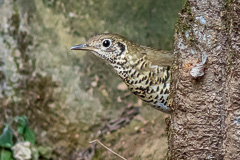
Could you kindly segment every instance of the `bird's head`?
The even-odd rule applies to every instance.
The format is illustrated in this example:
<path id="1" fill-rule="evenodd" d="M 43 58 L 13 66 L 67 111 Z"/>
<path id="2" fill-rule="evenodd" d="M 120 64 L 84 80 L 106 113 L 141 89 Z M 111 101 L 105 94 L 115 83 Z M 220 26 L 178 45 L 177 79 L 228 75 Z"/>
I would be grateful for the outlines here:
<path id="1" fill-rule="evenodd" d="M 122 36 L 117 34 L 100 34 L 102 35 L 98 35 L 91 38 L 87 43 L 74 46 L 71 47 L 71 50 L 81 50 L 90 51 L 97 56 L 105 60 L 110 64 L 112 64 L 116 63 L 116 60 L 119 59 L 124 58 L 125 55 L 127 51 L 127 43 L 132 43 Z"/>

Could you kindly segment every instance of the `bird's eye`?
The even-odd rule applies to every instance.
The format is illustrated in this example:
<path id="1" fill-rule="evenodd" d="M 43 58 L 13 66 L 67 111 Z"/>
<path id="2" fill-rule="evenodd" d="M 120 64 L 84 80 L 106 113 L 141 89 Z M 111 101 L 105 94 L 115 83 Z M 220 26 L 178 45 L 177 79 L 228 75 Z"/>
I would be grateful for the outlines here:
<path id="1" fill-rule="evenodd" d="M 110 40 L 104 40 L 103 43 L 104 48 L 105 47 L 109 47 L 110 45 Z"/>

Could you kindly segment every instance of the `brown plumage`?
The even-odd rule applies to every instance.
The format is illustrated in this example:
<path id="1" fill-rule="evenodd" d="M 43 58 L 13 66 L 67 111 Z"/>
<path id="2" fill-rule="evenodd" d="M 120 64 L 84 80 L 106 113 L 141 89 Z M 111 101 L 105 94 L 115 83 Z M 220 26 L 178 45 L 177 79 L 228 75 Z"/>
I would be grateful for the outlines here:
<path id="1" fill-rule="evenodd" d="M 102 34 L 96 36 L 92 38 L 85 44 L 78 45 L 71 47 L 71 50 L 82 50 L 91 51 L 95 55 L 105 60 L 108 64 L 112 66 L 117 73 L 122 79 L 126 84 L 131 91 L 141 99 L 146 102 L 154 108 L 170 114 L 171 110 L 167 102 L 169 93 L 170 83 L 170 66 L 173 60 L 173 56 L 171 52 L 162 50 L 155 49 L 139 45 L 133 42 L 128 40 L 124 37 L 120 35 L 116 34 Z"/>

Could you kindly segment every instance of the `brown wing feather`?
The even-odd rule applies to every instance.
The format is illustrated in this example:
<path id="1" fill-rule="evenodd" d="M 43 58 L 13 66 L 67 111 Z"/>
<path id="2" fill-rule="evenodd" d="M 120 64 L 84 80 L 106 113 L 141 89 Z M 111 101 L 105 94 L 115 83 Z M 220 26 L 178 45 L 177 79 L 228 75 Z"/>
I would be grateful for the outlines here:
<path id="1" fill-rule="evenodd" d="M 171 66 L 173 62 L 174 58 L 174 56 L 172 52 L 170 51 L 164 50 L 160 50 L 148 48 L 144 49 L 146 50 L 146 57 L 151 63 L 152 61 L 152 65 L 167 66 Z"/>

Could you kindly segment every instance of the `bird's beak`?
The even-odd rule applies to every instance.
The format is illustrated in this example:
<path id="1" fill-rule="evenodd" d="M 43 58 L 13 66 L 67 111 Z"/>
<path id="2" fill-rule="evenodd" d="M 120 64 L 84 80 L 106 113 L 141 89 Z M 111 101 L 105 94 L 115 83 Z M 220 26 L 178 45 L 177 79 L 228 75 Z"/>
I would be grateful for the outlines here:
<path id="1" fill-rule="evenodd" d="M 86 44 L 79 44 L 81 45 L 76 45 L 71 47 L 70 49 L 73 50 L 93 50 L 93 47 L 91 47 Z"/>

